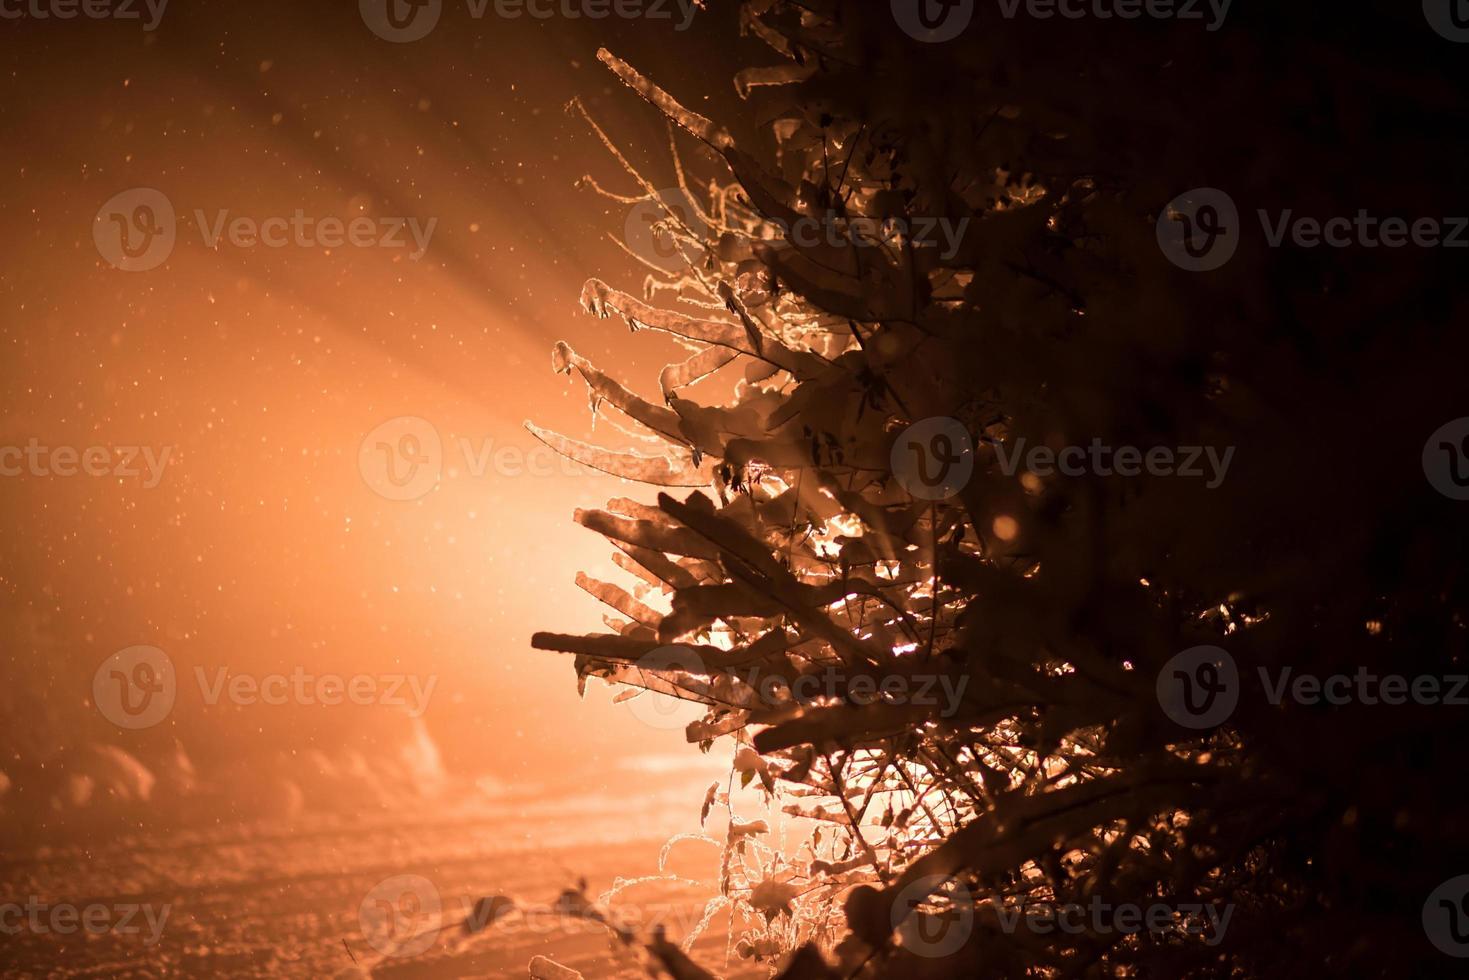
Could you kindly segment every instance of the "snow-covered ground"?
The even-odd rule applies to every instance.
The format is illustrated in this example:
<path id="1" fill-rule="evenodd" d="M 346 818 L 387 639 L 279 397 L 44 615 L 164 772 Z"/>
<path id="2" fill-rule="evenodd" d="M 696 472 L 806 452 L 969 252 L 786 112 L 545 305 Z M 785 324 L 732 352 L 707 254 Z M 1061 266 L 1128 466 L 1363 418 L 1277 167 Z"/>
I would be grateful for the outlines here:
<path id="1" fill-rule="evenodd" d="M 699 831 L 699 806 L 711 759 L 702 770 L 649 764 L 626 772 L 626 791 L 520 790 L 502 795 L 475 793 L 427 806 L 349 814 L 300 813 L 288 822 L 226 823 L 153 831 L 145 827 L 57 845 L 10 849 L 0 861 L 0 968 L 6 976 L 238 976 L 525 977 L 531 957 L 545 955 L 590 977 L 632 975 L 603 927 L 554 910 L 558 894 L 585 877 L 593 899 L 617 879 L 657 874 L 660 849 L 674 835 Z M 625 922 L 665 925 L 670 939 L 681 939 L 698 922 L 704 904 L 714 893 L 719 849 L 708 841 L 684 840 L 673 847 L 668 868 L 702 884 L 651 880 L 621 892 L 612 904 Z M 724 976 L 742 975 L 738 959 L 726 963 L 727 917 L 712 921 L 697 944 L 697 958 Z M 520 907 L 470 938 L 459 924 L 483 897 L 509 895 Z M 107 916 L 109 928 L 86 929 L 68 919 L 71 907 L 78 918 Z M 721 837 L 720 817 L 715 816 L 709 832 Z"/>

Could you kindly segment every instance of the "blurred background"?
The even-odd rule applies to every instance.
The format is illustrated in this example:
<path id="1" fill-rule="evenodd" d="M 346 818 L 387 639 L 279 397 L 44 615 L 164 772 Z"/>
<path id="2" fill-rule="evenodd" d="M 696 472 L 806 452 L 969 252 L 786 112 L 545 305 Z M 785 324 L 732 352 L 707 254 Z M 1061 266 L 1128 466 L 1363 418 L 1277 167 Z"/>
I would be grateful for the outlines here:
<path id="1" fill-rule="evenodd" d="M 0 213 L 0 445 L 17 450 L 0 458 L 0 631 L 5 729 L 0 781 L 11 891 L 58 889 L 96 859 L 97 829 L 141 835 L 162 855 L 184 838 L 157 839 L 156 829 L 287 820 L 286 841 L 323 812 L 354 820 L 399 804 L 422 815 L 466 798 L 503 801 L 530 849 L 547 799 L 598 796 L 608 815 L 648 801 L 659 786 L 687 804 L 648 835 L 696 823 L 704 787 L 730 763 L 687 746 L 677 725 L 652 724 L 597 684 L 579 699 L 570 659 L 529 649 L 533 630 L 597 630 L 603 610 L 572 583 L 576 570 L 615 579 L 605 542 L 571 522 L 573 509 L 639 490 L 536 454 L 525 419 L 585 439 L 594 425 L 582 387 L 550 369 L 558 339 L 654 398 L 657 369 L 680 355 L 669 339 L 584 314 L 576 298 L 590 275 L 636 291 L 647 271 L 618 245 L 630 209 L 577 184 L 585 173 L 626 194 L 637 190 L 567 103 L 577 97 L 640 166 L 672 183 L 663 122 L 595 60 L 604 44 L 715 119 L 735 112 L 734 68 L 758 53 L 739 38 L 733 5 L 663 17 L 506 17 L 448 2 L 423 38 L 392 42 L 374 32 L 372 2 L 111 4 L 107 18 L 30 0 L 5 10 Z M 208 691 L 282 675 L 372 677 L 383 697 L 333 707 L 291 695 L 278 704 Z M 161 652 L 173 672 L 173 705 L 140 728 L 118 723 L 116 703 L 139 674 L 136 646 Z M 357 245 L 314 223 L 268 247 L 247 232 L 306 218 L 372 219 Z M 366 847 L 387 874 L 412 820 Z M 128 894 L 144 874 L 133 867 L 91 893 Z"/>
<path id="2" fill-rule="evenodd" d="M 117 729 L 90 708 L 93 670 L 116 651 L 142 643 L 163 649 L 180 670 L 181 693 L 163 731 L 205 751 L 239 752 L 294 736 L 289 712 L 214 710 L 195 695 L 194 668 L 235 672 L 406 672 L 439 678 L 426 718 L 451 766 L 483 766 L 507 781 L 569 770 L 591 778 L 624 753 L 667 750 L 669 741 L 597 697 L 579 702 L 569 659 L 529 650 L 531 631 L 598 629 L 600 607 L 571 583 L 575 570 L 611 565 L 601 538 L 572 524 L 572 511 L 633 489 L 572 465 L 515 465 L 517 454 L 537 447 L 523 420 L 586 437 L 593 424 L 581 386 L 551 372 L 551 345 L 560 340 L 656 397 L 656 371 L 678 352 L 665 339 L 583 314 L 576 298 L 589 275 L 637 289 L 646 271 L 616 245 L 628 210 L 575 185 L 583 173 L 634 192 L 582 120 L 563 110 L 574 96 L 652 168 L 664 164 L 662 123 L 594 59 L 603 43 L 676 87 L 733 101 L 731 29 L 702 14 L 685 34 L 663 20 L 476 19 L 452 4 L 435 30 L 416 43 L 388 43 L 370 32 L 353 4 L 262 3 L 170 6 L 152 33 L 129 21 L 27 20 L 6 23 L 3 303 L 3 443 L 171 449 L 156 487 L 140 453 L 137 477 L 20 474 L 0 481 L 6 670 L 19 752 Z M 218 220 L 371 215 L 437 223 L 420 260 L 409 228 L 398 235 L 408 247 L 207 246 L 194 211 Z M 110 198 L 137 187 L 162 191 L 177 212 L 178 238 L 165 262 L 147 271 L 119 272 L 93 242 L 94 215 Z M 441 481 L 415 500 L 388 500 L 361 472 L 358 448 L 381 423 L 404 416 L 426 419 L 442 437 Z"/>

